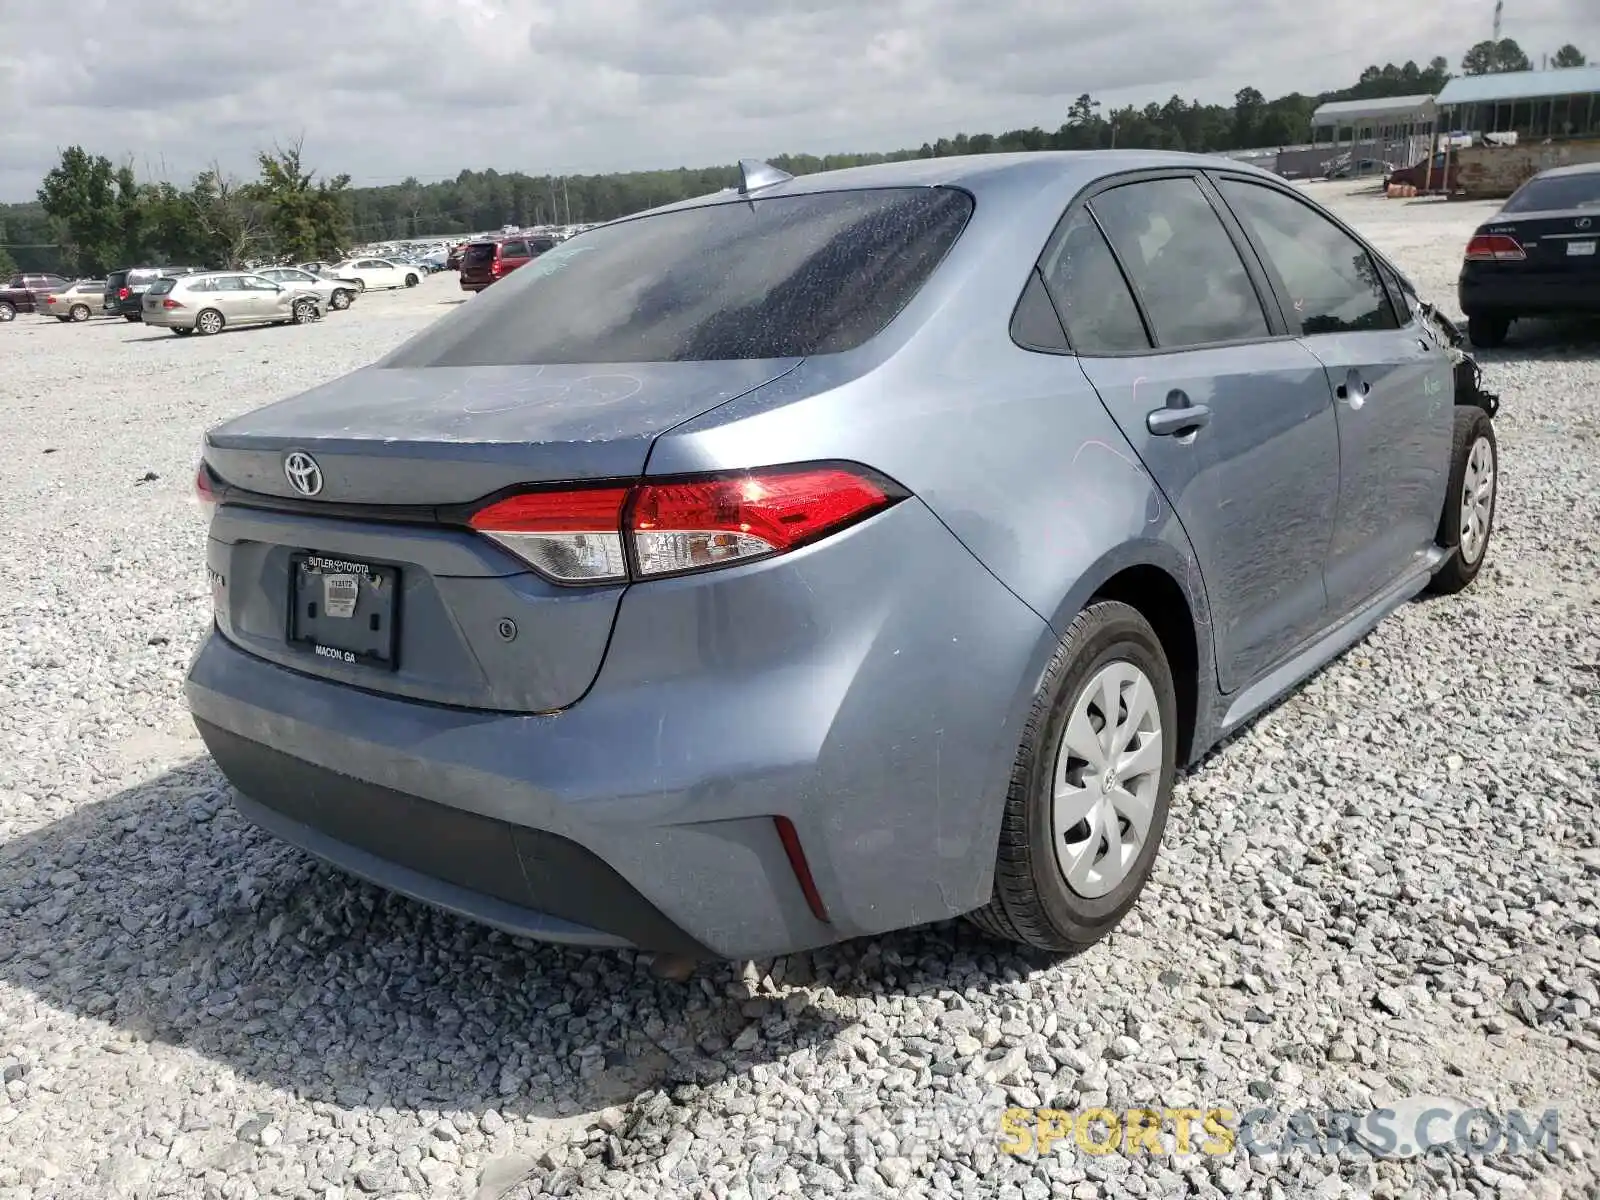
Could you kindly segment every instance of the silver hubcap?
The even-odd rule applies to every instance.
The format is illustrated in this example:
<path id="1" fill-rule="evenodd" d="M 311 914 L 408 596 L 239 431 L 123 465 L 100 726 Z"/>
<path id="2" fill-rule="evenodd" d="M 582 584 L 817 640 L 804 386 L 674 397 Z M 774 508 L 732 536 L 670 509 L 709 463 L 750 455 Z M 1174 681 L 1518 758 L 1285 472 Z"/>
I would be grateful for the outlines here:
<path id="1" fill-rule="evenodd" d="M 1467 562 L 1475 564 L 1483 553 L 1489 532 L 1494 499 L 1495 477 L 1495 458 L 1493 449 L 1487 438 L 1480 437 L 1472 445 L 1465 468 L 1460 511 L 1460 551 Z"/>
<path id="2" fill-rule="evenodd" d="M 220 328 L 220 321 L 214 314 L 203 314 L 200 320 L 201 327 L 204 332 L 209 334 L 214 333 Z"/>
<path id="3" fill-rule="evenodd" d="M 1098 672 L 1075 699 L 1057 752 L 1053 780 L 1052 834 L 1058 866 L 1070 889 L 1090 899 L 1107 894 L 1126 878 L 1149 836 L 1161 779 L 1163 751 L 1160 711 L 1154 688 L 1144 673 L 1130 662 L 1116 662 Z"/>

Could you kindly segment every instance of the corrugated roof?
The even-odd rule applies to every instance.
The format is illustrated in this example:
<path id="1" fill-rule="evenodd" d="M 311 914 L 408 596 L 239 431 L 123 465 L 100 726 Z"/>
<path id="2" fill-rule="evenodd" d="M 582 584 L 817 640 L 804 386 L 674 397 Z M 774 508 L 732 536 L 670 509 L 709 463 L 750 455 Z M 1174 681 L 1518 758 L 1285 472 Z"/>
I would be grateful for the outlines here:
<path id="1" fill-rule="evenodd" d="M 1467 76 L 1450 79 L 1437 98 L 1440 107 L 1546 98 L 1555 96 L 1600 93 L 1600 65 L 1583 67 Z"/>
<path id="2" fill-rule="evenodd" d="M 1434 97 L 1430 95 L 1413 95 L 1408 96 L 1334 102 L 1324 103 L 1313 112 L 1312 123 L 1316 126 L 1389 117 L 1398 118 L 1416 114 L 1430 119 L 1434 112 Z"/>

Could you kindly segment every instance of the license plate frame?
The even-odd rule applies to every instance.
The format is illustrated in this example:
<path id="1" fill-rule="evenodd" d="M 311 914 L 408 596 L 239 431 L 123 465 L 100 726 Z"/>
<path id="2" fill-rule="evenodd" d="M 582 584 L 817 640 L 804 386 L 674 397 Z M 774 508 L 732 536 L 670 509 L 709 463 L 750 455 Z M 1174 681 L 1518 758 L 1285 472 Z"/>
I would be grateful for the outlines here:
<path id="1" fill-rule="evenodd" d="M 286 638 L 290 644 L 327 661 L 393 671 L 398 667 L 400 570 L 394 566 L 307 551 L 290 555 Z"/>
<path id="2" fill-rule="evenodd" d="M 1582 240 L 1572 240 L 1567 243 L 1567 256 L 1574 257 L 1596 256 L 1597 248 L 1597 239 L 1584 239 Z"/>

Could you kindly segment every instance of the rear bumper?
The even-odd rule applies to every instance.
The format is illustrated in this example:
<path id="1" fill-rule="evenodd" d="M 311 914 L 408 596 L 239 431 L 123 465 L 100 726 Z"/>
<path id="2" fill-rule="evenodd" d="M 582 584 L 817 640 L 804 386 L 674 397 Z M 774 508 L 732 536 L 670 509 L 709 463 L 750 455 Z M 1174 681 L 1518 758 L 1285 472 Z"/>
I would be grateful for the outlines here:
<path id="1" fill-rule="evenodd" d="M 1568 271 L 1496 270 L 1489 264 L 1490 269 L 1468 268 L 1460 277 L 1458 293 L 1461 310 L 1468 315 L 1498 313 L 1514 315 L 1600 314 L 1600 269 L 1587 271 L 1582 275 Z"/>
<path id="2" fill-rule="evenodd" d="M 186 308 L 182 310 L 171 310 L 157 309 L 140 312 L 141 321 L 150 326 L 160 328 L 191 328 L 195 325 L 199 310 L 194 308 Z"/>
<path id="3" fill-rule="evenodd" d="M 276 834 L 383 886 L 533 938 L 755 958 L 951 917 L 988 901 L 1005 792 L 1035 681 L 1056 642 L 1045 623 L 992 577 L 915 499 L 823 543 L 762 564 L 632 587 L 623 598 L 605 663 L 588 695 L 562 713 L 527 715 L 450 708 L 371 693 L 265 662 L 213 632 L 196 656 L 186 685 L 189 705 L 220 767 L 245 798 L 240 808 Z M 793 823 L 827 914 L 814 916 L 778 835 L 778 816 Z"/>
<path id="4" fill-rule="evenodd" d="M 459 288 L 464 291 L 475 292 L 481 291 L 492 285 L 494 279 L 484 280 L 470 280 L 462 277 L 459 281 Z"/>

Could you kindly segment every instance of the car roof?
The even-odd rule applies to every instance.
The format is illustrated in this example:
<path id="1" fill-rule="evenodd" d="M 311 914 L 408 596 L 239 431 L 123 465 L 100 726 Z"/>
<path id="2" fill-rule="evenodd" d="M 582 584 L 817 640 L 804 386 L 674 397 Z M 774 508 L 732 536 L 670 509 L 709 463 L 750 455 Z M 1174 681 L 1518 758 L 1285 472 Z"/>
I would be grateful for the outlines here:
<path id="1" fill-rule="evenodd" d="M 1539 173 L 1532 179 L 1539 179 L 1569 177 L 1600 173 L 1600 162 L 1589 162 L 1548 169 Z"/>
<path id="2" fill-rule="evenodd" d="M 1103 177 L 1134 171 L 1165 168 L 1224 169 L 1276 179 L 1282 178 L 1243 162 L 1212 155 L 1142 150 L 1020 152 L 910 159 L 806 174 L 756 190 L 754 198 L 895 187 L 959 187 L 981 199 L 1008 193 L 1018 197 L 1058 186 L 1069 179 L 1083 187 Z M 649 210 L 654 213 L 727 202 L 739 196 L 732 188 Z"/>

